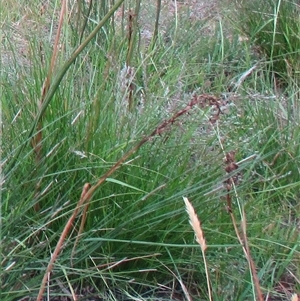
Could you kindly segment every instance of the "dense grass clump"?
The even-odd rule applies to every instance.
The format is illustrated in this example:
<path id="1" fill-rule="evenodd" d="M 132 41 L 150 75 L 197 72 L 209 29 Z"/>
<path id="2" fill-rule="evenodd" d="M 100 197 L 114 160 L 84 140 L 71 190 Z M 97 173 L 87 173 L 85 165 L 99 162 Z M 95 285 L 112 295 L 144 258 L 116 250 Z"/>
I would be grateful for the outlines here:
<path id="1" fill-rule="evenodd" d="M 74 301 L 79 296 L 94 296 L 116 300 L 177 300 L 181 298 L 203 300 L 265 300 L 270 297 L 291 298 L 299 289 L 299 126 L 299 111 L 295 69 L 291 75 L 287 68 L 276 69 L 277 74 L 292 81 L 281 94 L 271 78 L 277 58 L 286 53 L 283 61 L 289 61 L 290 49 L 275 50 L 278 28 L 274 29 L 272 50 L 262 55 L 254 50 L 252 40 L 243 40 L 229 28 L 228 15 L 211 14 L 209 18 L 190 13 L 190 7 L 179 5 L 174 8 L 158 3 L 129 2 L 120 0 L 113 4 L 108 1 L 78 1 L 70 6 L 67 1 L 48 3 L 41 7 L 28 0 L 23 7 L 16 1 L 2 9 L 3 22 L 1 90 L 2 121 L 1 278 L 1 300 L 42 300 L 48 294 L 50 299 L 67 297 Z M 245 32 L 254 26 L 253 8 L 248 8 L 248 25 L 235 24 Z M 280 17 L 287 4 L 278 4 L 276 12 Z M 253 36 L 258 44 L 260 31 L 256 30 Z M 286 290 L 281 289 L 284 282 L 290 283 Z M 265 26 L 272 22 L 262 21 Z"/>
<path id="2" fill-rule="evenodd" d="M 237 8 L 238 25 L 243 34 L 249 37 L 252 42 L 256 45 L 258 51 L 264 54 L 270 65 L 271 70 L 286 83 L 295 82 L 299 85 L 299 52 L 300 40 L 299 35 L 300 31 L 299 18 L 299 5 L 297 1 L 275 0 L 268 0 L 266 1 L 239 1 Z"/>

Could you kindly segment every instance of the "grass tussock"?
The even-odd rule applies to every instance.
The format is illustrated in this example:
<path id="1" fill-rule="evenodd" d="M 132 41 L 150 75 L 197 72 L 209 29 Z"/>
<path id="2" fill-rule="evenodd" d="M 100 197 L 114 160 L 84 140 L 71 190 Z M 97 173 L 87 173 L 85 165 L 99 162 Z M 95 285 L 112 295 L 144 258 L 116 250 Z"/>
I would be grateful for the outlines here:
<path id="1" fill-rule="evenodd" d="M 23 4 L 12 0 L 1 8 L 1 114 L 2 121 L 1 178 L 1 300 L 78 300 L 86 298 L 105 298 L 109 300 L 264 300 L 297 300 L 300 291 L 299 238 L 299 99 L 297 75 L 297 3 L 284 1 L 268 1 L 255 9 L 249 2 L 247 8 L 239 4 L 235 7 L 241 19 L 237 20 L 232 16 L 229 3 L 202 4 L 197 2 L 131 2 L 120 0 L 113 3 L 107 1 L 45 2 L 42 6 L 30 0 Z M 187 221 L 182 197 L 190 220 L 190 226 Z"/>
<path id="2" fill-rule="evenodd" d="M 278 84 L 289 83 L 293 82 L 299 84 L 299 64 L 298 60 L 299 56 L 299 29 L 299 5 L 297 1 L 288 1 L 284 0 L 274 1 L 254 1 L 247 3 L 244 0 L 237 5 L 237 15 L 239 19 L 238 25 L 243 34 L 247 36 L 255 45 L 258 51 L 264 54 L 269 64 L 270 69 L 275 73 L 278 78 Z"/>

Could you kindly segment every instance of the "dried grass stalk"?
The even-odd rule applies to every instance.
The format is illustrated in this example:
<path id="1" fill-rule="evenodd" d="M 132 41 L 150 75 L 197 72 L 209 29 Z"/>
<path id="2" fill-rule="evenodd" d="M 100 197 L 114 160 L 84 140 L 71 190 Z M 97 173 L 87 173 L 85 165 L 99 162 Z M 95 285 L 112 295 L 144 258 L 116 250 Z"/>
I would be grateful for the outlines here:
<path id="1" fill-rule="evenodd" d="M 192 205 L 189 200 L 185 197 L 183 197 L 186 206 L 186 210 L 189 216 L 189 220 L 190 224 L 192 227 L 195 234 L 197 243 L 198 243 L 204 253 L 207 248 L 207 246 L 204 237 L 200 222 L 196 213 Z"/>
<path id="2" fill-rule="evenodd" d="M 211 301 L 213 300 L 212 297 L 210 281 L 207 263 L 205 255 L 205 250 L 206 252 L 207 247 L 203 232 L 201 226 L 200 220 L 195 212 L 194 208 L 188 199 L 189 198 L 183 197 L 186 206 L 186 210 L 189 216 L 189 220 L 190 224 L 192 227 L 195 234 L 197 243 L 201 246 L 202 255 L 204 263 L 206 276 L 209 299 Z"/>

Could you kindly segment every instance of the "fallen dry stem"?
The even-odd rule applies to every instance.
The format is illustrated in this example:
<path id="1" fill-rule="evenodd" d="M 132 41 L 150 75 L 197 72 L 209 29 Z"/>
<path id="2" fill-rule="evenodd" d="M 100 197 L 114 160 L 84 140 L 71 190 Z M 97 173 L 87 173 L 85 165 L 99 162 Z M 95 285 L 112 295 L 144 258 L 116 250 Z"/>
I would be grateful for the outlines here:
<path id="1" fill-rule="evenodd" d="M 99 265 L 94 264 L 95 266 L 94 268 L 90 268 L 92 269 L 96 268 L 97 270 L 102 269 L 102 271 L 105 271 L 113 269 L 113 268 L 122 263 L 134 261 L 142 259 L 156 257 L 161 255 L 161 253 L 156 253 L 148 255 L 134 257 L 132 258 L 125 258 L 117 262 L 111 262 Z"/>
<path id="2" fill-rule="evenodd" d="M 112 174 L 134 153 L 144 144 L 156 136 L 162 134 L 165 129 L 170 125 L 174 123 L 178 118 L 186 113 L 201 101 L 197 97 L 193 97 L 189 104 L 183 109 L 174 114 L 171 118 L 163 122 L 148 136 L 146 136 L 134 147 L 130 150 L 122 157 L 116 162 L 114 166 L 110 169 L 100 178 L 96 184 L 92 186 L 88 183 L 84 185 L 80 199 L 77 204 L 77 205 L 68 221 L 65 226 L 46 269 L 40 288 L 36 301 L 40 301 L 43 295 L 47 281 L 47 277 L 51 272 L 54 264 L 62 248 L 65 239 L 69 232 L 78 213 L 80 208 L 86 203 L 90 200 L 94 193 L 101 184 Z"/>

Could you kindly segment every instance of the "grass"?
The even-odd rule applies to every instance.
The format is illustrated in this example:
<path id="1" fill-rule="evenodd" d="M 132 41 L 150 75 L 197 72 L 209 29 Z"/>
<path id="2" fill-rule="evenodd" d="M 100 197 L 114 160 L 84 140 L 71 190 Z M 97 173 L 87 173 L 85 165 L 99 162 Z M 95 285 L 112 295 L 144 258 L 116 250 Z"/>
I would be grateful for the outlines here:
<path id="1" fill-rule="evenodd" d="M 262 54 L 264 54 L 269 61 L 269 68 L 277 77 L 278 85 L 284 85 L 288 82 L 293 81 L 299 83 L 298 65 L 299 49 L 299 7 L 297 1 L 275 1 L 271 0 L 262 2 L 258 1 L 253 1 L 250 3 L 240 2 L 237 7 L 237 15 L 239 19 L 238 25 L 242 33 L 250 38 L 258 47 Z"/>
<path id="2" fill-rule="evenodd" d="M 125 1 L 113 16 L 112 4 L 78 1 L 80 8 L 53 2 L 42 9 L 29 1 L 24 7 L 12 0 L 11 7 L 2 8 L 2 60 L 1 87 L 2 125 L 1 274 L 1 300 L 41 300 L 41 296 L 66 296 L 76 301 L 80 294 L 106 297 L 110 300 L 122 299 L 165 300 L 191 299 L 204 300 L 268 300 L 276 297 L 290 301 L 299 290 L 299 125 L 298 86 L 294 76 L 284 73 L 290 80 L 281 94 L 274 82 L 268 65 L 274 59 L 256 52 L 252 40 L 242 40 L 229 25 L 229 16 L 199 19 L 189 18 L 183 6 L 174 12 L 174 22 L 164 18 L 165 6 L 161 6 L 161 24 L 156 18 L 155 5 L 144 6 L 137 2 L 132 7 Z M 137 22 L 138 15 L 151 16 L 152 31 L 159 24 L 156 39 L 144 40 L 142 23 Z M 194 239 L 193 229 L 202 245 L 200 250 Z M 197 222 L 197 214 L 201 220 L 201 229 Z"/>

